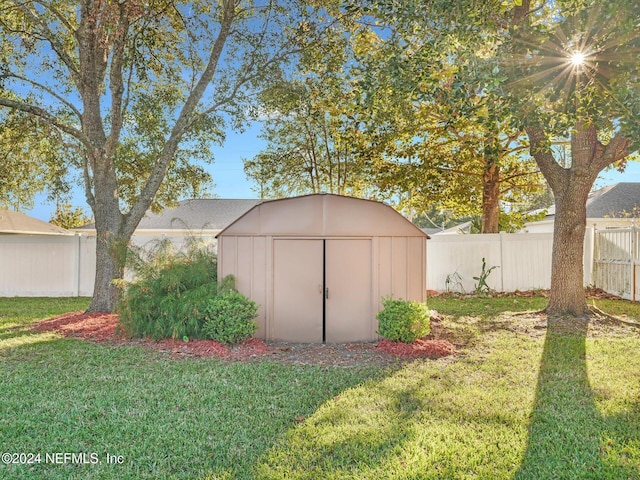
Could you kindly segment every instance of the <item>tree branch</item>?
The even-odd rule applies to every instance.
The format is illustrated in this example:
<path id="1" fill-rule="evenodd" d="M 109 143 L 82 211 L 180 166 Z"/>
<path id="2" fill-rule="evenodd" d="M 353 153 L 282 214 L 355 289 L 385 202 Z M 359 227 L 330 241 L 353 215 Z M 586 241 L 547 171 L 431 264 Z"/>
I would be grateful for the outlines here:
<path id="1" fill-rule="evenodd" d="M 42 108 L 32 105 L 2 97 L 0 97 L 0 105 L 39 117 L 47 123 L 76 138 L 87 148 L 91 148 L 91 144 L 89 140 L 81 130 L 61 122 L 59 119 Z"/>
<path id="2" fill-rule="evenodd" d="M 12 78 L 28 83 L 41 90 L 47 93 L 59 101 L 66 106 L 81 120 L 82 116 L 81 112 L 71 103 L 67 100 L 48 87 L 26 77 L 12 73 L 8 73 L 0 75 L 0 79 L 5 78 Z"/>
<path id="3" fill-rule="evenodd" d="M 546 136 L 544 130 L 539 127 L 534 127 L 526 126 L 525 130 L 529 138 L 530 146 L 530 154 L 535 160 L 545 178 L 554 192 L 558 192 L 562 189 L 563 179 L 570 172 L 561 167 L 556 161 L 552 153 L 546 144 Z"/>
<path id="4" fill-rule="evenodd" d="M 70 24 L 68 20 L 61 14 L 59 10 L 55 8 L 49 3 L 43 2 L 45 1 L 40 0 L 38 3 L 51 12 L 65 28 L 68 30 L 69 34 L 73 35 L 75 32 L 74 26 Z"/>
<path id="5" fill-rule="evenodd" d="M 224 0 L 222 4 L 223 12 L 218 35 L 213 43 L 207 65 L 195 87 L 191 92 L 181 110 L 168 139 L 145 184 L 137 201 L 125 217 L 125 233 L 132 233 L 142 217 L 150 206 L 157 191 L 163 180 L 180 141 L 185 131 L 193 121 L 193 114 L 205 91 L 216 73 L 221 56 L 235 18 L 236 0 Z"/>
<path id="6" fill-rule="evenodd" d="M 19 10 L 27 17 L 32 24 L 37 25 L 42 29 L 41 34 L 45 40 L 49 43 L 57 55 L 67 68 L 71 74 L 77 87 L 80 87 L 80 78 L 79 71 L 72 58 L 66 52 L 63 45 L 57 40 L 55 35 L 41 16 L 30 10 L 26 3 L 16 3 L 14 0 L 14 3 Z"/>
<path id="7" fill-rule="evenodd" d="M 111 111 L 111 130 L 105 148 L 109 158 L 113 155 L 118 144 L 123 123 L 123 100 L 124 88 L 122 71 L 124 67 L 124 57 L 126 45 L 126 40 L 129 29 L 129 23 L 124 4 L 119 4 L 119 13 L 120 19 L 118 23 L 118 27 L 116 31 L 112 49 L 113 52 L 110 71 Z"/>
<path id="8" fill-rule="evenodd" d="M 599 171 L 614 163 L 627 157 L 631 153 L 630 150 L 632 143 L 632 139 L 624 137 L 618 132 L 605 147 L 600 159 L 597 163 L 596 168 L 599 168 Z"/>

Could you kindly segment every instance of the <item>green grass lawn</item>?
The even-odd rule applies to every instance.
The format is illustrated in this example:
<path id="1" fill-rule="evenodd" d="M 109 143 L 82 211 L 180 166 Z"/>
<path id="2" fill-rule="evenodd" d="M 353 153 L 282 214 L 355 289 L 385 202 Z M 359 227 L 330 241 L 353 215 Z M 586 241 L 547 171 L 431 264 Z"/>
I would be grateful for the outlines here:
<path id="1" fill-rule="evenodd" d="M 445 315 L 443 326 L 447 336 L 461 346 L 458 356 L 434 360 L 417 360 L 395 369 L 297 366 L 266 361 L 251 363 L 227 363 L 212 359 L 175 359 L 137 347 L 101 345 L 29 331 L 26 326 L 40 318 L 86 307 L 87 299 L 0 299 L 0 452 L 42 453 L 42 464 L 0 466 L 0 478 L 35 479 L 101 478 L 348 479 L 557 478 L 640 479 L 640 332 L 630 327 L 603 324 L 587 332 L 585 325 L 568 333 L 552 324 L 547 331 L 532 315 L 508 316 L 497 312 L 536 310 L 544 306 L 544 299 L 446 299 L 431 300 L 429 305 Z M 45 464 L 45 453 L 97 453 L 99 464 Z M 619 301 L 617 314 L 636 315 L 633 307 Z M 122 457 L 122 463 L 107 463 L 106 454 Z"/>

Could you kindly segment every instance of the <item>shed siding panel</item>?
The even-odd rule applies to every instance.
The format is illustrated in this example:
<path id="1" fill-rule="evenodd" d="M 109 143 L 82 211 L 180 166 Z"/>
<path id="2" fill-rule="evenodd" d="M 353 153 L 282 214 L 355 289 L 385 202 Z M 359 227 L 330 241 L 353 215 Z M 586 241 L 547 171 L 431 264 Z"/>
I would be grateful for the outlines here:
<path id="1" fill-rule="evenodd" d="M 231 274 L 237 277 L 237 271 L 236 267 L 237 263 L 237 249 L 236 247 L 237 237 L 233 236 L 226 236 L 219 239 L 220 246 L 222 247 L 221 254 L 224 250 L 224 254 L 218 259 L 221 265 L 220 278 L 224 277 Z"/>
<path id="2" fill-rule="evenodd" d="M 379 296 L 378 302 L 384 297 L 393 294 L 392 275 L 392 263 L 393 259 L 392 248 L 392 237 L 379 237 L 379 256 L 378 260 L 379 268 L 378 272 Z"/>
<path id="3" fill-rule="evenodd" d="M 237 237 L 236 245 L 237 249 L 236 272 L 236 286 L 240 292 L 247 296 L 251 296 L 252 292 L 252 258 L 253 254 L 252 237 Z"/>
<path id="4" fill-rule="evenodd" d="M 407 257 L 403 260 L 408 269 L 408 288 L 407 299 L 417 301 L 423 301 L 425 293 L 425 278 L 423 265 L 425 261 L 424 256 L 424 239 L 417 237 L 408 238 L 408 246 Z"/>
<path id="5" fill-rule="evenodd" d="M 266 322 L 267 296 L 267 283 L 266 266 L 267 240 L 263 237 L 252 237 L 252 246 L 253 252 L 251 278 L 252 285 L 250 298 L 257 303 L 259 307 L 258 312 L 258 317 L 255 321 L 258 323 L 259 327 L 256 332 L 255 336 L 259 338 L 266 338 Z"/>
<path id="6" fill-rule="evenodd" d="M 398 298 L 407 299 L 408 293 L 408 267 L 407 263 L 408 249 L 408 238 L 404 237 L 392 237 L 392 291 L 394 298 Z"/>

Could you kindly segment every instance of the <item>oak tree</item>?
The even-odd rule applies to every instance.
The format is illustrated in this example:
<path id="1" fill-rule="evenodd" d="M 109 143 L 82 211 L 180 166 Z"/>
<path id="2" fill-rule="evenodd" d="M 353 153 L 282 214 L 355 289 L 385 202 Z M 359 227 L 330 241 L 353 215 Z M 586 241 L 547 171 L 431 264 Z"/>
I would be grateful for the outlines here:
<path id="1" fill-rule="evenodd" d="M 640 63 L 637 58 L 640 47 L 640 4 L 633 1 L 617 0 L 608 2 L 587 1 L 583 2 L 564 1 L 537 3 L 524 1 L 522 7 L 526 20 L 511 31 L 513 63 L 510 69 L 514 78 L 511 90 L 520 121 L 527 133 L 530 143 L 530 150 L 554 194 L 556 209 L 554 223 L 551 294 L 546 311 L 550 314 L 579 316 L 588 313 L 583 286 L 583 246 L 586 224 L 586 200 L 601 170 L 616 164 L 621 168 L 631 153 L 638 149 L 640 134 Z M 567 162 L 553 149 L 553 139 L 569 139 L 570 155 Z"/>
<path id="2" fill-rule="evenodd" d="M 599 173 L 611 165 L 622 167 L 628 156 L 638 148 L 640 108 L 640 63 L 637 58 L 640 45 L 640 4 L 629 0 L 614 0 L 609 2 L 564 0 L 503 2 L 498 0 L 464 0 L 453 3 L 439 0 L 400 2 L 393 0 L 370 1 L 370 10 L 395 28 L 408 57 L 424 66 L 425 75 L 419 77 L 417 68 L 411 74 L 419 78 L 427 95 L 435 99 L 443 90 L 461 101 L 452 102 L 466 116 L 474 111 L 468 92 L 474 93 L 487 110 L 486 122 L 477 116 L 471 118 L 486 128 L 486 146 L 497 139 L 495 132 L 517 131 L 526 133 L 531 154 L 554 194 L 556 206 L 552 263 L 551 294 L 546 312 L 555 315 L 584 315 L 587 311 L 583 283 L 583 245 L 586 223 L 586 199 Z M 571 148 L 566 162 L 553 145 L 556 140 L 568 140 Z M 492 166 L 491 156 L 485 166 Z"/>
<path id="3" fill-rule="evenodd" d="M 161 0 L 80 0 L 72 2 L 53 0 L 3 0 L 0 5 L 0 107 L 10 111 L 20 111 L 47 124 L 76 149 L 87 201 L 93 213 L 97 234 L 95 291 L 88 311 L 113 311 L 118 293 L 114 281 L 123 277 L 126 247 L 141 218 L 163 191 L 171 201 L 171 185 L 181 168 L 197 189 L 207 175 L 192 162 L 206 156 L 211 141 L 222 141 L 226 125 L 241 126 L 243 116 L 251 112 L 250 95 L 262 77 L 277 74 L 283 61 L 321 34 L 322 27 L 315 28 L 312 7 L 296 1 L 275 1 L 221 0 L 217 2 Z"/>
<path id="4" fill-rule="evenodd" d="M 360 48 L 358 60 L 362 65 L 362 101 L 366 108 L 363 120 L 374 139 L 374 147 L 382 151 L 380 169 L 383 186 L 407 192 L 406 200 L 414 208 L 434 203 L 463 215 L 481 215 L 482 233 L 499 232 L 500 219 L 508 212 L 515 212 L 527 196 L 539 190 L 543 183 L 536 164 L 525 153 L 524 130 L 512 127 L 508 103 L 503 101 L 503 84 L 506 79 L 499 69 L 499 59 L 495 54 L 501 43 L 493 36 L 488 37 L 482 33 L 494 23 L 492 5 L 470 7 L 469 2 L 372 0 L 352 7 L 371 27 L 369 48 Z"/>

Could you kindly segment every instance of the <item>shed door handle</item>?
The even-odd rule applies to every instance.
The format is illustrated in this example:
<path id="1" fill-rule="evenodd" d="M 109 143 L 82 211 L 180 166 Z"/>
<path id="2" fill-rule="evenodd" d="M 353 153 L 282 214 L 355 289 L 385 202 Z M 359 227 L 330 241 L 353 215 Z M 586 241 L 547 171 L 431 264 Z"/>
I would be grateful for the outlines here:
<path id="1" fill-rule="evenodd" d="M 329 291 L 328 287 L 326 288 L 325 289 L 325 298 L 328 299 L 329 297 Z"/>

